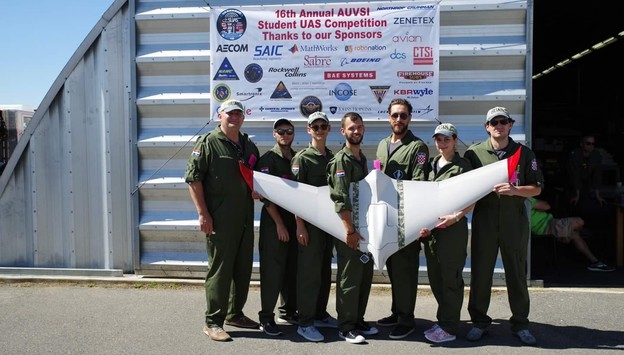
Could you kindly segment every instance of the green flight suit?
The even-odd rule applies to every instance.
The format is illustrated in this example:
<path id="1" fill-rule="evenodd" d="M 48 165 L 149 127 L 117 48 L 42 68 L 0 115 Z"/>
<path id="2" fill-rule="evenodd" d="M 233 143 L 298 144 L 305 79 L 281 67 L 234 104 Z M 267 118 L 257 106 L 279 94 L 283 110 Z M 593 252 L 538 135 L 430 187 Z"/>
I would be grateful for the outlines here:
<path id="1" fill-rule="evenodd" d="M 398 316 L 399 324 L 412 328 L 414 327 L 414 313 L 417 294 L 418 283 L 420 242 L 417 241 L 402 247 L 398 251 L 388 258 L 386 265 L 392 288 L 392 304 L 391 309 L 392 313 Z M 401 141 L 400 145 L 389 155 L 390 136 L 385 138 L 379 143 L 376 154 L 377 160 L 381 161 L 381 169 L 388 176 L 397 180 L 407 180 L 426 181 L 428 176 L 429 149 L 425 143 L 409 130 Z"/>
<path id="2" fill-rule="evenodd" d="M 336 239 L 335 243 L 337 256 L 336 306 L 340 331 L 345 334 L 354 329 L 359 322 L 363 322 L 369 297 L 372 282 L 374 262 L 368 253 L 352 249 L 344 241 Z M 353 210 L 349 190 L 352 182 L 356 183 L 366 177 L 367 173 L 366 157 L 361 153 L 359 162 L 350 150 L 345 145 L 327 165 L 327 175 L 330 188 L 330 195 L 335 204 L 335 209 L 337 213 L 343 210 Z M 365 218 L 364 211 L 354 211 L 353 215 L 353 225 L 358 226 L 357 218 Z"/>
<path id="3" fill-rule="evenodd" d="M 460 319 L 462 305 L 464 297 L 464 289 L 463 270 L 467 256 L 468 228 L 467 218 L 463 216 L 459 221 L 445 228 L 433 228 L 431 237 L 427 238 L 423 244 L 426 257 L 428 276 L 431 289 L 438 304 L 436 316 L 440 327 L 450 334 L 456 335 Z M 458 175 L 471 170 L 470 163 L 456 152 L 452 160 L 438 170 L 437 165 L 441 155 L 436 156 L 433 160 L 429 181 L 441 181 Z"/>
<path id="4" fill-rule="evenodd" d="M 321 229 L 306 221 L 305 225 L 308 232 L 309 239 L 307 247 L 299 244 L 297 275 L 297 307 L 299 314 L 299 325 L 303 327 L 313 325 L 314 320 L 324 319 L 328 317 L 327 307 L 331 285 L 331 268 L 335 238 Z M 314 186 L 327 186 L 326 166 L 334 154 L 327 148 L 323 156 L 318 150 L 311 145 L 299 151 L 293 158 L 291 162 L 292 173 L 297 181 Z"/>
<path id="5" fill-rule="evenodd" d="M 274 320 L 274 310 L 279 296 L 281 300 L 278 309 L 280 316 L 293 316 L 296 312 L 296 279 L 298 244 L 296 233 L 296 224 L 294 215 L 281 207 L 277 206 L 283 222 L 288 231 L 289 242 L 279 241 L 277 233 L 277 226 L 267 210 L 268 205 L 272 203 L 268 200 L 264 200 L 264 205 L 261 211 L 259 239 L 260 274 L 261 286 L 260 290 L 261 302 L 261 309 L 259 313 L 259 319 L 261 324 Z M 294 180 L 291 170 L 290 159 L 283 156 L 280 147 L 276 144 L 272 149 L 263 154 L 256 165 L 256 170 L 286 179 Z M 295 156 L 295 151 L 291 149 L 291 156 Z"/>
<path id="6" fill-rule="evenodd" d="M 528 329 L 530 304 L 527 282 L 527 269 L 528 244 L 530 235 L 528 212 L 525 207 L 525 198 L 518 196 L 500 196 L 493 192 L 476 202 L 472 218 L 471 255 L 471 284 L 468 308 L 474 327 L 485 328 L 491 324 L 492 320 L 487 314 L 490 303 L 493 273 L 499 249 L 503 264 L 510 308 L 512 313 L 510 320 L 512 332 Z M 520 148 L 521 154 L 516 171 L 518 186 L 531 185 L 543 187 L 544 178 L 537 164 L 534 152 L 529 148 L 516 142 L 509 138 L 509 145 L 502 150 L 500 159 L 509 158 Z M 470 161 L 473 170 L 500 160 L 488 139 L 482 142 L 471 145 L 463 156 Z"/>
<path id="7" fill-rule="evenodd" d="M 214 234 L 206 237 L 208 260 L 208 268 L 205 280 L 205 288 L 207 307 L 205 319 L 207 325 L 222 327 L 226 318 L 231 319 L 243 315 L 243 308 L 247 299 L 253 263 L 254 221 L 254 201 L 251 196 L 251 190 L 243 178 L 239 169 L 239 161 L 243 161 L 252 169 L 259 156 L 258 148 L 249 138 L 247 134 L 239 133 L 239 147 L 228 139 L 218 125 L 214 130 L 205 134 L 197 140 L 188 162 L 185 174 L 185 182 L 202 181 L 206 204 L 214 225 Z"/>

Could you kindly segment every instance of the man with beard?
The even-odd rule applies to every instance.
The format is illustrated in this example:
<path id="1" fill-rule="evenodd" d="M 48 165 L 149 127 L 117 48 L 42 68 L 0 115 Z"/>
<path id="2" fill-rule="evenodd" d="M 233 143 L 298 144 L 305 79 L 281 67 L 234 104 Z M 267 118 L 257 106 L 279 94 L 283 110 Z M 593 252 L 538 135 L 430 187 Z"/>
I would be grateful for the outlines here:
<path id="1" fill-rule="evenodd" d="M 371 287 L 373 272 L 373 262 L 369 254 L 359 250 L 359 241 L 363 239 L 356 227 L 359 225 L 357 218 L 360 214 L 354 213 L 349 193 L 351 183 L 364 179 L 368 171 L 366 159 L 360 148 L 365 130 L 362 118 L 357 112 L 347 112 L 341 120 L 341 132 L 346 141 L 343 147 L 328 164 L 327 169 L 328 184 L 330 188 L 330 196 L 335 205 L 335 209 L 343 223 L 345 229 L 346 243 L 341 240 L 335 240 L 337 256 L 336 307 L 338 316 L 339 328 L 339 336 L 350 343 L 361 343 L 365 341 L 364 335 L 373 335 L 378 333 L 377 329 L 369 325 L 364 321 L 364 317 Z"/>
<path id="2" fill-rule="evenodd" d="M 389 121 L 392 131 L 391 135 L 385 138 L 379 143 L 376 155 L 381 164 L 382 171 L 391 178 L 398 180 L 406 180 L 427 181 L 428 172 L 429 150 L 424 141 L 414 135 L 408 128 L 412 117 L 412 106 L 410 102 L 404 99 L 398 98 L 391 101 L 388 108 L 389 116 Z M 395 326 L 388 337 L 392 339 L 401 339 L 406 337 L 415 330 L 414 315 L 418 283 L 420 243 L 414 242 L 408 245 L 401 244 L 403 228 L 399 221 L 399 250 L 388 258 L 386 265 L 392 288 L 392 298 L 391 315 L 376 321 L 381 326 Z"/>

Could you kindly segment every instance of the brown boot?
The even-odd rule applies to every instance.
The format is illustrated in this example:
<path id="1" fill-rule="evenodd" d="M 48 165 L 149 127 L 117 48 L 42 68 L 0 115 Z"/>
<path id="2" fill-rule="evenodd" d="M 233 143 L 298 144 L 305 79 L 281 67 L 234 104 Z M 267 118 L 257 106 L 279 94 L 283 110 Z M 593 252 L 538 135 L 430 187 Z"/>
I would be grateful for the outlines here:
<path id="1" fill-rule="evenodd" d="M 217 326 L 212 326 L 204 325 L 203 330 L 204 333 L 209 336 L 212 340 L 219 341 L 228 341 L 232 340 L 232 339 L 228 333 L 221 327 Z"/>

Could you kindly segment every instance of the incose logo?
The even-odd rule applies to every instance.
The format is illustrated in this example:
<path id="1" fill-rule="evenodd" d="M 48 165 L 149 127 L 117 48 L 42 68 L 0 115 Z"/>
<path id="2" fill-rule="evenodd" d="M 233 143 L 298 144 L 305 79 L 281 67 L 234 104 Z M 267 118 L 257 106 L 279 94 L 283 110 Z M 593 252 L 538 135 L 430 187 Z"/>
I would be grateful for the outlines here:
<path id="1" fill-rule="evenodd" d="M 342 82 L 338 84 L 337 84 L 333 90 L 329 90 L 329 95 L 331 96 L 335 96 L 338 100 L 342 101 L 346 101 L 350 99 L 352 95 L 353 96 L 357 96 L 357 90 L 353 89 L 352 88 L 348 83 Z"/>
<path id="2" fill-rule="evenodd" d="M 282 53 L 283 45 L 268 45 L 264 46 L 256 46 L 254 52 L 254 57 L 263 57 L 282 56 Z"/>

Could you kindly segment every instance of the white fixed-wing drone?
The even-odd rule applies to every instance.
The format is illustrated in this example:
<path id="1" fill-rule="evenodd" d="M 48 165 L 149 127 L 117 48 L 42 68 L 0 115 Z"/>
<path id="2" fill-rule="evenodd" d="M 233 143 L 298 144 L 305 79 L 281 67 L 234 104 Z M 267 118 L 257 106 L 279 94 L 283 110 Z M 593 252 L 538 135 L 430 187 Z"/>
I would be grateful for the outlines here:
<path id="1" fill-rule="evenodd" d="M 516 166 L 509 166 L 508 159 L 499 161 L 439 182 L 396 180 L 389 177 L 377 169 L 372 170 L 364 179 L 352 184 L 350 193 L 353 203 L 353 212 L 359 216 L 354 223 L 360 234 L 365 239 L 360 242 L 360 250 L 370 252 L 378 270 L 382 270 L 388 258 L 403 247 L 419 239 L 421 228 L 433 229 L 438 225 L 440 216 L 452 214 L 474 203 L 492 191 L 494 184 L 510 181 Z M 334 202 L 330 199 L 329 186 L 318 187 L 256 171 L 250 176 L 251 171 L 241 165 L 241 171 L 256 192 L 285 209 L 311 223 L 340 240 L 347 242 L 344 227 L 334 208 Z"/>

